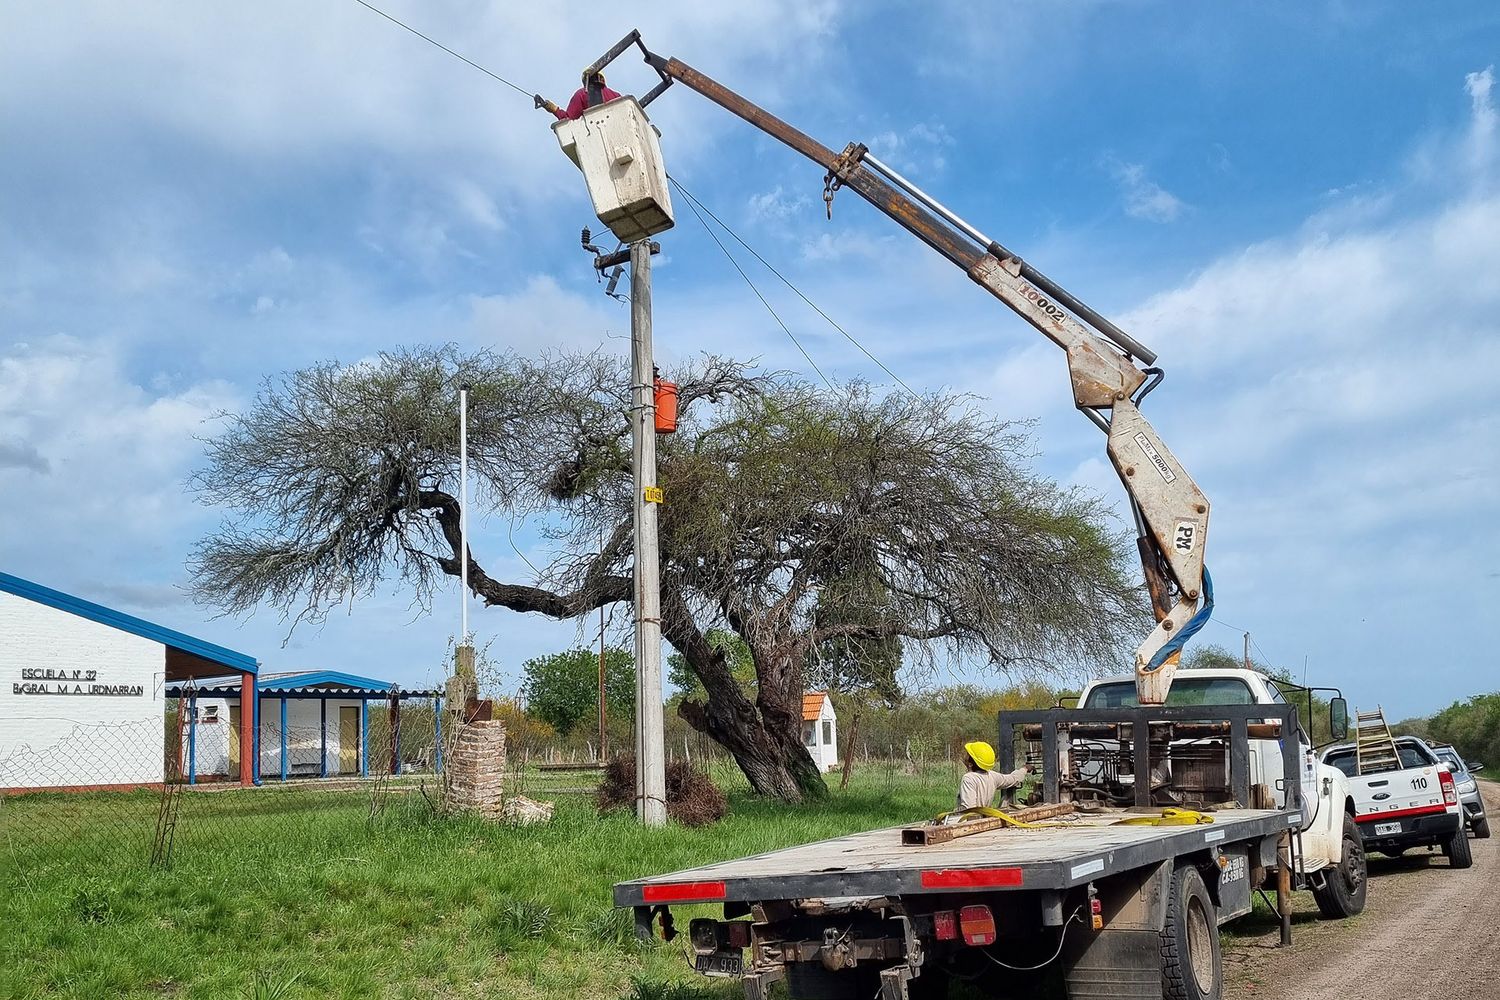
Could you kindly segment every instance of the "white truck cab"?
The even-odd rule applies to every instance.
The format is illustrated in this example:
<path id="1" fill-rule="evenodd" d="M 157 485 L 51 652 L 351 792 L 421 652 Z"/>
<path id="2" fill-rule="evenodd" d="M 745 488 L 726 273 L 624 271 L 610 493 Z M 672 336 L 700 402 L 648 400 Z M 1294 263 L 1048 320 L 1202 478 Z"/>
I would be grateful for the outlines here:
<path id="1" fill-rule="evenodd" d="M 1349 782 L 1343 771 L 1319 761 L 1306 728 L 1311 721 L 1303 719 L 1300 732 L 1278 738 L 1250 739 L 1251 783 L 1266 786 L 1278 808 L 1287 802 L 1282 755 L 1289 751 L 1299 756 L 1303 807 L 1301 864 L 1304 876 L 1328 868 L 1339 868 L 1344 860 L 1345 846 L 1352 839 L 1358 846 L 1357 871 L 1346 873 L 1363 880 L 1363 849 L 1359 839 Z M 1274 680 L 1260 671 L 1236 668 L 1182 670 L 1174 676 L 1166 706 L 1285 704 L 1287 700 Z M 1078 705 L 1084 709 L 1129 708 L 1139 705 L 1134 675 L 1125 674 L 1091 681 L 1081 693 Z M 1333 720 L 1336 733 L 1345 726 L 1341 718 Z"/>

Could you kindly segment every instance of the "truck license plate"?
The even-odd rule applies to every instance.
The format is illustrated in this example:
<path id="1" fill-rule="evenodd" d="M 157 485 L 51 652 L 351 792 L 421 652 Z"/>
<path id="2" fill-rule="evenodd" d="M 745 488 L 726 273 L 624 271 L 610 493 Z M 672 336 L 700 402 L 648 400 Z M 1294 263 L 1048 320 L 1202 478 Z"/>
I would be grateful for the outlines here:
<path id="1" fill-rule="evenodd" d="M 1400 834 L 1402 829 L 1401 823 L 1397 822 L 1388 822 L 1375 824 L 1374 831 L 1377 836 L 1392 835 Z"/>
<path id="2" fill-rule="evenodd" d="M 731 977 L 741 977 L 743 973 L 743 953 L 738 950 L 721 950 L 708 954 L 695 954 L 695 971 L 708 976 Z"/>

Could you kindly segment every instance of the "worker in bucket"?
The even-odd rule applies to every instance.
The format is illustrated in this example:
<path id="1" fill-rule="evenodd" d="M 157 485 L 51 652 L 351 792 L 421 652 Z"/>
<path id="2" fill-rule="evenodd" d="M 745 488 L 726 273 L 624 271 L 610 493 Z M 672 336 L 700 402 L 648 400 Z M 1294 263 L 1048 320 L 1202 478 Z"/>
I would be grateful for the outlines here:
<path id="1" fill-rule="evenodd" d="M 964 744 L 965 761 L 967 769 L 960 782 L 957 796 L 956 811 L 980 809 L 990 807 L 997 793 L 1001 790 L 1019 786 L 1032 769 L 1028 763 L 1008 773 L 1000 773 L 993 770 L 996 762 L 996 753 L 991 745 L 982 741 L 975 741 Z"/>
<path id="2" fill-rule="evenodd" d="M 619 98 L 620 94 L 606 86 L 605 77 L 602 71 L 596 71 L 591 74 L 586 70 L 583 76 L 583 85 L 573 96 L 565 110 L 539 95 L 534 96 L 535 106 L 553 113 L 558 120 L 577 120 L 587 108 Z"/>

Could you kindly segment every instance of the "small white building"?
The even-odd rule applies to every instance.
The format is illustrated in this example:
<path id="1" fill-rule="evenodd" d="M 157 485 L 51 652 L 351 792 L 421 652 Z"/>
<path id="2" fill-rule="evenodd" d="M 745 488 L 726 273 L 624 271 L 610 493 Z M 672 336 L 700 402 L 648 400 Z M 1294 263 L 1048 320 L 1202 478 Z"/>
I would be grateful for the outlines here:
<path id="1" fill-rule="evenodd" d="M 804 693 L 802 707 L 802 734 L 803 742 L 809 754 L 823 772 L 834 770 L 839 765 L 837 745 L 837 718 L 832 701 L 825 692 Z"/>
<path id="2" fill-rule="evenodd" d="M 166 687 L 170 683 L 214 675 L 239 691 L 253 691 L 258 665 L 254 658 L 99 604 L 0 572 L 0 742 L 0 793 L 39 790 L 86 790 L 159 785 L 165 778 Z M 253 741 L 253 722 L 225 711 L 217 723 L 221 742 L 237 747 Z M 250 784 L 254 769 L 236 760 L 236 769 L 225 777 Z"/>

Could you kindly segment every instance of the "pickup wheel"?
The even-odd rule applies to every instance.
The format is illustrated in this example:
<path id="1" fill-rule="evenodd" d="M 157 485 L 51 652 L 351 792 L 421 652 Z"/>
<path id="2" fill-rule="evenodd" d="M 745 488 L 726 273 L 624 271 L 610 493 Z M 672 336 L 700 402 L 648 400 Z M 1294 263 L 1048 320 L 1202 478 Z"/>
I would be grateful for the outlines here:
<path id="1" fill-rule="evenodd" d="M 1471 828 L 1476 839 L 1489 839 L 1490 835 L 1490 830 L 1487 817 L 1483 817 L 1474 821 Z"/>
<path id="2" fill-rule="evenodd" d="M 1164 927 L 1160 934 L 1162 974 L 1162 993 L 1164 1000 L 1222 1000 L 1222 960 L 1215 908 L 1201 874 L 1194 866 L 1182 866 L 1174 872 L 1170 888 Z"/>
<path id="3" fill-rule="evenodd" d="M 1462 823 L 1444 846 L 1443 851 L 1449 859 L 1449 867 L 1456 869 L 1466 869 L 1472 866 L 1472 854 L 1466 829 Z"/>
<path id="4" fill-rule="evenodd" d="M 1343 827 L 1341 860 L 1337 868 L 1327 872 L 1322 886 L 1313 890 L 1319 909 L 1324 917 L 1338 919 L 1354 916 L 1364 910 L 1367 893 L 1367 864 L 1361 836 L 1354 818 L 1345 813 Z"/>

